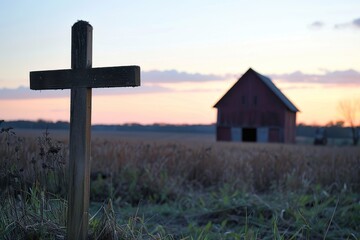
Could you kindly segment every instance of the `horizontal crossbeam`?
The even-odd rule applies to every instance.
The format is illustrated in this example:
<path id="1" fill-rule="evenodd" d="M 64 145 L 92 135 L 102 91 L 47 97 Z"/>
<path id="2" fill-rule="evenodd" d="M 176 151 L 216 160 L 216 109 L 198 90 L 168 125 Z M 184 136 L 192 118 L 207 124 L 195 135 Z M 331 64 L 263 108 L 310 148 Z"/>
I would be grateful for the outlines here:
<path id="1" fill-rule="evenodd" d="M 78 69 L 61 70 L 39 71 L 30 72 L 30 88 L 34 90 L 57 89 L 86 88 L 97 88 L 120 87 L 131 87 L 140 86 L 140 66 L 123 66 L 121 67 L 108 67 L 100 68 Z"/>

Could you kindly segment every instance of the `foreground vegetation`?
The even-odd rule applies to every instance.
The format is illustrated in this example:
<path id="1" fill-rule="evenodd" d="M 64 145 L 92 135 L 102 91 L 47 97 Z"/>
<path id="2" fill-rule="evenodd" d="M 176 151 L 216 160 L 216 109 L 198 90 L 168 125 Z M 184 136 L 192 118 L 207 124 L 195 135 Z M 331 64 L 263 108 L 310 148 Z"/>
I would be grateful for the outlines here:
<path id="1" fill-rule="evenodd" d="M 183 142 L 140 141 L 127 142 L 114 139 L 97 138 L 93 140 L 92 155 L 90 239 L 356 239 L 360 237 L 360 149 L 353 147 L 334 148 L 269 144 L 246 144 Z M 59 142 L 47 132 L 37 138 L 20 138 L 9 128 L 2 128 L 0 136 L 0 239 L 64 239 L 66 220 L 66 189 L 67 183 L 66 170 L 68 155 L 66 139 Z"/>

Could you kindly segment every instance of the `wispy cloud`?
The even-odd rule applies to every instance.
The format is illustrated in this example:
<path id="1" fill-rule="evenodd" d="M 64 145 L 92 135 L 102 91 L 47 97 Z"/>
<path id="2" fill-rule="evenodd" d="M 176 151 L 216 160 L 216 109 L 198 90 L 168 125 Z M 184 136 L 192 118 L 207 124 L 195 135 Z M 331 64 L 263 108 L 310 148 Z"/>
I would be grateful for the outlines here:
<path id="1" fill-rule="evenodd" d="M 315 21 L 308 26 L 312 29 L 317 29 L 315 30 L 323 28 L 325 25 L 325 23 L 321 21 Z"/>
<path id="2" fill-rule="evenodd" d="M 190 82 L 206 82 L 213 81 L 222 80 L 226 78 L 226 76 L 217 75 L 211 74 L 191 73 L 185 72 L 180 72 L 176 70 L 168 70 L 164 71 L 155 70 L 151 71 L 142 72 L 142 79 L 144 83 L 169 83 Z"/>
<path id="3" fill-rule="evenodd" d="M 170 87 L 163 87 L 163 83 L 197 82 L 216 81 L 233 78 L 236 74 L 229 74 L 223 77 L 222 76 L 202 74 L 198 73 L 194 74 L 183 72 L 179 72 L 175 70 L 165 71 L 155 71 L 142 72 L 142 82 L 141 87 L 131 88 L 117 88 L 93 89 L 93 95 L 112 95 L 135 94 L 161 93 L 172 92 L 206 92 L 217 91 L 217 89 L 197 88 L 180 90 L 176 90 L 176 86 Z M 360 86 L 360 72 L 350 69 L 349 70 L 339 71 L 325 71 L 324 74 L 307 74 L 300 71 L 296 71 L 292 73 L 282 74 L 268 74 L 269 77 L 276 81 L 292 83 L 320 84 L 329 85 L 353 85 Z M 70 90 L 54 90 L 34 91 L 22 86 L 14 89 L 4 88 L 0 89 L 0 99 L 14 100 L 18 99 L 57 98 L 70 97 Z"/>
<path id="4" fill-rule="evenodd" d="M 336 24 L 334 26 L 335 29 L 354 28 L 360 29 L 360 18 L 357 18 L 351 21 L 352 22 L 348 22 Z"/>
<path id="5" fill-rule="evenodd" d="M 0 91 L 0 99 L 15 99 L 13 100 L 20 99 L 41 98 L 58 98 L 70 96 L 70 91 L 68 90 L 60 90 L 56 91 L 52 90 L 40 91 L 33 91 L 28 88 L 28 87 L 21 86 L 17 88 L 1 88 Z"/>
<path id="6" fill-rule="evenodd" d="M 339 23 L 337 23 L 333 25 L 334 29 L 338 30 L 350 28 L 360 29 L 360 18 L 356 18 L 351 21 Z M 322 21 L 313 21 L 309 26 L 310 29 L 317 30 L 324 28 L 326 25 L 326 23 Z"/>
<path id="7" fill-rule="evenodd" d="M 349 70 L 339 71 L 328 71 L 323 74 L 306 74 L 299 71 L 294 72 L 289 74 L 273 74 L 269 75 L 273 80 L 277 80 L 285 82 L 298 83 L 320 84 L 335 85 L 360 85 L 360 72 L 350 69 Z"/>
<path id="8" fill-rule="evenodd" d="M 22 99 L 57 98 L 70 97 L 70 90 L 53 90 L 35 91 L 31 90 L 27 87 L 22 86 L 14 89 L 4 88 L 0 89 L 0 100 L 3 99 L 13 100 Z M 112 95 L 133 94 L 139 94 L 154 93 L 169 92 L 173 91 L 172 89 L 159 86 L 148 86 L 144 85 L 144 86 L 133 88 L 109 88 L 93 89 L 93 96 L 106 95 Z"/>
<path id="9" fill-rule="evenodd" d="M 354 19 L 352 23 L 355 27 L 360 28 L 360 18 L 356 18 L 358 19 Z"/>
<path id="10" fill-rule="evenodd" d="M 193 73 L 181 72 L 174 70 L 161 71 L 157 70 L 141 72 L 141 87 L 131 88 L 123 88 L 93 89 L 93 95 L 107 95 L 130 94 L 139 94 L 154 93 L 171 92 L 176 90 L 172 88 L 162 86 L 160 85 L 164 83 L 199 82 L 205 82 L 223 80 L 229 76 L 224 76 L 209 74 Z M 4 88 L 0 89 L 0 99 L 24 99 L 47 98 L 55 98 L 70 97 L 70 90 L 55 90 L 33 91 L 26 87 L 22 86 L 14 89 Z M 204 89 L 201 91 L 209 91 Z"/>

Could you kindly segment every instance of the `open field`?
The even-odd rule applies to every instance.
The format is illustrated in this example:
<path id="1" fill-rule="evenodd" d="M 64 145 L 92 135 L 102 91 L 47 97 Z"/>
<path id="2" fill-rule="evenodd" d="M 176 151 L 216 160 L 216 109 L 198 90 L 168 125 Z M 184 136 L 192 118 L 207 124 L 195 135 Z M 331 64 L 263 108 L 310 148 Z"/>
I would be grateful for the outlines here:
<path id="1" fill-rule="evenodd" d="M 302 145 L 216 143 L 212 135 L 202 134 L 93 132 L 92 153 L 91 206 L 90 237 L 102 239 L 324 239 L 360 239 L 360 147 L 318 147 Z M 1 170 L 1 201 L 0 238 L 15 239 L 32 234 L 44 238 L 61 239 L 64 233 L 66 201 L 67 172 L 68 138 L 66 131 L 52 131 L 46 136 L 42 132 L 22 131 L 12 134 L 10 130 L 1 132 L 0 158 Z"/>

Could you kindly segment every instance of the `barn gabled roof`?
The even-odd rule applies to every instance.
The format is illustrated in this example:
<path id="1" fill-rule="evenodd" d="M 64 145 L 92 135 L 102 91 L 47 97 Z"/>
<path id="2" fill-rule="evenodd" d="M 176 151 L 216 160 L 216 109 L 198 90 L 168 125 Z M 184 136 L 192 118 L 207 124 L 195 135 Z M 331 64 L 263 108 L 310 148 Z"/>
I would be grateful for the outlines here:
<path id="1" fill-rule="evenodd" d="M 251 68 L 249 68 L 249 69 L 243 76 L 249 72 L 253 72 L 270 90 L 274 93 L 289 110 L 293 112 L 297 112 L 299 111 L 293 103 L 277 88 L 270 78 L 266 77 L 267 76 L 262 75 Z M 227 94 L 232 88 L 230 88 L 230 89 L 214 106 L 216 109 L 218 105 Z M 240 81 L 242 77 L 238 80 L 239 81 Z"/>

